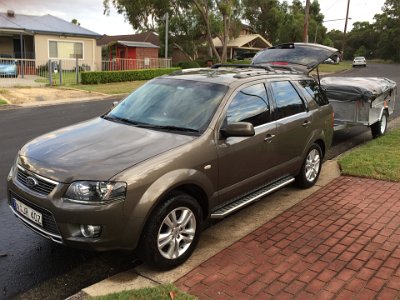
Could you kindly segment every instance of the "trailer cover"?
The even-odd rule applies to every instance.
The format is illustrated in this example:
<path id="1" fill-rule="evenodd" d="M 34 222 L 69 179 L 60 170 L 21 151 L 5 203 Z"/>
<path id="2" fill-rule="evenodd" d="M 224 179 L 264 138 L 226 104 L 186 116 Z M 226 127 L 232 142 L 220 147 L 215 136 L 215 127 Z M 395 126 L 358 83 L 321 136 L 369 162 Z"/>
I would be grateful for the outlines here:
<path id="1" fill-rule="evenodd" d="M 325 91 L 328 99 L 343 101 L 354 101 L 361 100 L 366 101 L 373 100 L 382 94 L 391 94 L 397 83 L 387 78 L 379 77 L 325 77 L 321 79 L 321 86 Z"/>

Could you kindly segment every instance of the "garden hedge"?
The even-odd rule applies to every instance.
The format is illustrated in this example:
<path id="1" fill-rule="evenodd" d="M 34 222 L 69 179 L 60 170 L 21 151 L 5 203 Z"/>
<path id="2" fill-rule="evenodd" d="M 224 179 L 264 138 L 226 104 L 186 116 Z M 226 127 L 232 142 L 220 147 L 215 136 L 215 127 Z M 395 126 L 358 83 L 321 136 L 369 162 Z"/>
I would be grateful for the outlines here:
<path id="1" fill-rule="evenodd" d="M 180 70 L 180 68 L 170 68 L 166 69 L 142 69 L 138 70 L 116 71 L 104 71 L 82 72 L 81 75 L 81 84 L 94 84 L 115 82 L 134 81 L 143 80 L 147 80 L 163 75 L 171 73 L 176 70 Z"/>
<path id="2" fill-rule="evenodd" d="M 178 63 L 178 67 L 182 68 L 183 69 L 195 68 L 199 68 L 200 66 L 198 62 L 194 61 L 183 61 Z"/>

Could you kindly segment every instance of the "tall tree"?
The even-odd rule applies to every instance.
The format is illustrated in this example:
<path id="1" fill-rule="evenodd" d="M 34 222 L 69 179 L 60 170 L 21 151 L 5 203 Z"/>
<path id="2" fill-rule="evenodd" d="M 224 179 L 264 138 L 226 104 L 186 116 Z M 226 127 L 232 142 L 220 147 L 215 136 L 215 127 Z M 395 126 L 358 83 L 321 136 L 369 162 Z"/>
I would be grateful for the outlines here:
<path id="1" fill-rule="evenodd" d="M 76 25 L 79 26 L 80 26 L 80 22 L 76 19 L 75 18 L 71 20 L 71 23 Z"/>
<path id="2" fill-rule="evenodd" d="M 383 9 L 383 13 L 375 15 L 375 21 L 376 19 L 375 28 L 376 31 L 379 35 L 379 41 L 377 51 L 379 57 L 385 59 L 391 59 L 399 63 L 400 61 L 400 0 L 386 0 Z"/>
<path id="3" fill-rule="evenodd" d="M 114 6 L 120 14 L 124 14 L 127 19 L 131 24 L 134 29 L 154 29 L 159 26 L 162 17 L 166 12 L 170 12 L 170 15 L 183 15 L 194 9 L 198 11 L 200 17 L 203 22 L 205 33 L 208 43 L 211 48 L 213 53 L 219 61 L 226 61 L 227 55 L 227 46 L 232 30 L 232 26 L 238 22 L 234 21 L 240 18 L 238 15 L 240 0 L 134 0 L 103 0 L 103 4 L 105 9 L 104 13 L 109 13 L 110 4 Z M 219 54 L 213 42 L 214 33 L 211 21 L 212 19 L 221 21 L 221 31 L 217 33 L 222 42 L 222 58 Z"/>
<path id="4" fill-rule="evenodd" d="M 252 28 L 273 44 L 279 43 L 279 36 L 282 25 L 284 19 L 285 9 L 283 5 L 277 0 L 243 0 L 244 13 L 244 17 L 249 23 Z"/>

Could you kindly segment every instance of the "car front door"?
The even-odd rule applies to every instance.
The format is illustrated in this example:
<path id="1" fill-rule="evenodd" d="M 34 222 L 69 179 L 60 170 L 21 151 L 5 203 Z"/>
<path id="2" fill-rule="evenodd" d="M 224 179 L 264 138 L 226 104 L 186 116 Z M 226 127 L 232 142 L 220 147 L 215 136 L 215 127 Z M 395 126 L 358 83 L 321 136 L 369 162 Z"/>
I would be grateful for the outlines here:
<path id="1" fill-rule="evenodd" d="M 259 83 L 238 90 L 233 96 L 223 117 L 223 122 L 221 128 L 229 124 L 240 122 L 251 122 L 255 130 L 255 135 L 250 137 L 230 137 L 226 138 L 222 137 L 218 140 L 219 180 L 219 202 L 222 203 L 244 194 L 268 182 L 273 176 L 274 166 L 276 161 L 275 157 L 276 153 L 276 127 L 275 123 L 271 122 L 271 110 L 264 83 Z"/>

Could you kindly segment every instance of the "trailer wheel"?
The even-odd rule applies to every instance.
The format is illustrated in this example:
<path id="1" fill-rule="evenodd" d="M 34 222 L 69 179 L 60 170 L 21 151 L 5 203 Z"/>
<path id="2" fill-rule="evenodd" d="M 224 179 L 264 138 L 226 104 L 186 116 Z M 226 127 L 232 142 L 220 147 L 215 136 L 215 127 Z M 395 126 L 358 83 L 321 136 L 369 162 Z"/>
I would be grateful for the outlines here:
<path id="1" fill-rule="evenodd" d="M 377 122 L 371 125 L 371 129 L 372 137 L 375 138 L 379 137 L 385 134 L 387 129 L 388 115 L 387 111 L 384 111 L 382 115 L 382 118 Z"/>

